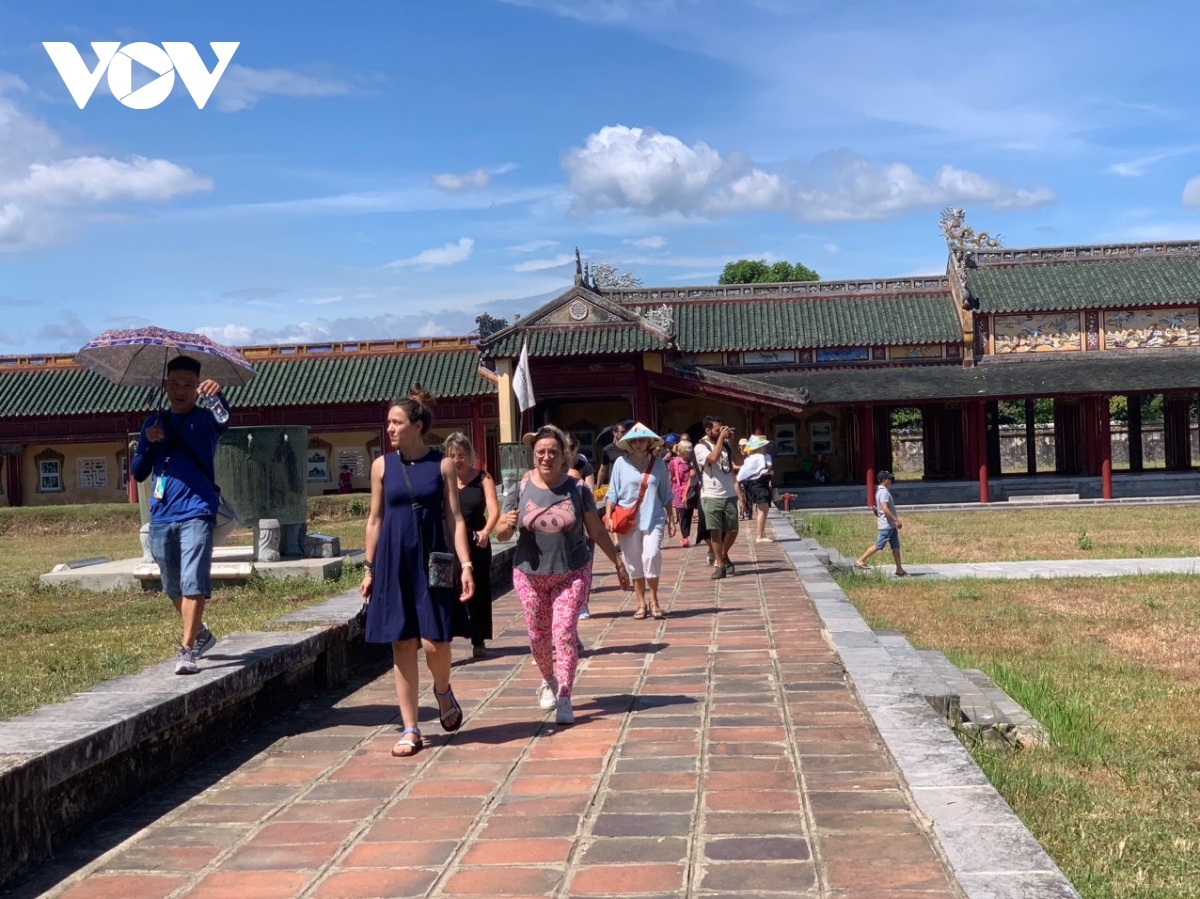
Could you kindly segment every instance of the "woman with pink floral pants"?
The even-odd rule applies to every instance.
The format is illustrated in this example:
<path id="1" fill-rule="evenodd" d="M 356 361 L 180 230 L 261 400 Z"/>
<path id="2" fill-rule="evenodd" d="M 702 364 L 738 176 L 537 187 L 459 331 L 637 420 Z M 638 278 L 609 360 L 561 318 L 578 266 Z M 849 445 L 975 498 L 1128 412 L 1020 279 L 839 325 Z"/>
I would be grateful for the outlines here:
<path id="1" fill-rule="evenodd" d="M 506 495 L 497 536 L 504 541 L 517 532 L 518 541 L 514 557 L 513 579 L 526 619 L 533 657 L 544 679 L 537 692 L 540 708 L 556 710 L 556 724 L 574 724 L 571 694 L 578 662 L 578 614 L 589 593 L 592 573 L 591 556 L 587 535 L 614 565 L 623 591 L 629 589 L 630 581 L 610 537 L 600 521 L 591 489 L 569 477 L 561 462 L 566 451 L 566 437 L 557 427 L 545 426 L 533 438 L 534 468 Z"/>

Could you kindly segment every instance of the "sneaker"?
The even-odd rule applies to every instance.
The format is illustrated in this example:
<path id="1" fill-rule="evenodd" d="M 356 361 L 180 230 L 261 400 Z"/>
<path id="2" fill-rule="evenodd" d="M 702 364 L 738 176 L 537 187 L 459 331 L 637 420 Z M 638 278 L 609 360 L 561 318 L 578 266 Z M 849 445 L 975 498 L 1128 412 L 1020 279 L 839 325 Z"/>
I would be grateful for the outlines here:
<path id="1" fill-rule="evenodd" d="M 557 701 L 557 683 L 549 682 L 544 680 L 537 691 L 538 701 L 539 707 L 544 710 L 555 709 Z"/>
<path id="2" fill-rule="evenodd" d="M 714 569 L 710 579 L 724 579 L 726 576 L 726 569 L 723 567 L 718 567 Z"/>
<path id="3" fill-rule="evenodd" d="M 206 625 L 202 623 L 202 627 L 198 634 L 194 643 L 194 653 L 196 658 L 200 658 L 212 648 L 217 641 L 215 637 Z"/>
<path id="4" fill-rule="evenodd" d="M 179 675 L 194 674 L 198 672 L 198 667 L 196 663 L 196 653 L 194 649 L 188 647 L 180 646 L 177 652 L 177 659 L 175 673 Z"/>
<path id="5" fill-rule="evenodd" d="M 555 723 L 559 725 L 571 725 L 575 723 L 575 719 L 569 696 L 557 697 L 556 706 L 556 710 Z"/>
<path id="6" fill-rule="evenodd" d="M 585 603 L 581 608 L 578 616 L 579 620 L 585 620 L 590 619 L 590 611 L 588 605 Z"/>
<path id="7" fill-rule="evenodd" d="M 708 566 L 713 566 L 715 561 L 714 553 L 710 550 L 709 550 L 706 556 Z"/>
<path id="8" fill-rule="evenodd" d="M 728 560 L 727 559 L 724 564 L 724 569 L 729 575 L 733 575 L 736 573 L 734 563 Z"/>

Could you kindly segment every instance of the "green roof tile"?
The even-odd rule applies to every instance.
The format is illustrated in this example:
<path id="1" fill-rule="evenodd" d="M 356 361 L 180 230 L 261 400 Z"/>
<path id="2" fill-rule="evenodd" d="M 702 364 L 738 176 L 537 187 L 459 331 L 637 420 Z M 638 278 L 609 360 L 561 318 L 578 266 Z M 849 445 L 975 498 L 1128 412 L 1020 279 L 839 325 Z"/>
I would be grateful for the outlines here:
<path id="1" fill-rule="evenodd" d="M 559 326 L 536 326 L 512 332 L 484 350 L 485 355 L 490 358 L 516 357 L 521 354 L 523 342 L 528 341 L 530 356 L 594 355 L 650 351 L 660 351 L 667 348 L 665 342 L 636 323 L 612 323 L 599 325 Z"/>
<path id="2" fill-rule="evenodd" d="M 336 355 L 256 362 L 257 377 L 247 385 L 226 390 L 231 404 L 244 407 L 266 407 L 373 402 L 385 402 L 418 381 L 437 397 L 448 399 L 495 393 L 495 385 L 478 374 L 479 355 L 473 348 L 455 351 L 362 355 Z M 152 411 L 162 400 L 158 389 L 119 387 L 92 373 L 78 368 L 0 370 L 0 418 L 58 415 L 86 415 Z"/>
<path id="3" fill-rule="evenodd" d="M 1063 263 L 1017 264 L 982 264 L 967 271 L 967 288 L 983 313 L 1009 313 L 1093 309 L 1115 309 L 1140 306 L 1195 304 L 1200 301 L 1200 257 L 1109 259 Z"/>
<path id="4" fill-rule="evenodd" d="M 962 341 L 962 328 L 950 293 L 936 294 L 907 294 L 854 297 L 760 299 L 745 301 L 673 303 L 676 339 L 682 352 L 711 352 L 764 349 L 811 348 L 876 345 L 906 345 Z"/>

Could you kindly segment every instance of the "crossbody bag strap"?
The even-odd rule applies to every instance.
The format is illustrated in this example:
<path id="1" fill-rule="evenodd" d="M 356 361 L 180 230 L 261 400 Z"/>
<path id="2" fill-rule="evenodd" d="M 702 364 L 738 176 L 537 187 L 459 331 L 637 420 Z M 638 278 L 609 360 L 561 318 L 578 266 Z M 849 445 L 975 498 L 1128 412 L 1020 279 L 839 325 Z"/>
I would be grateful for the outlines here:
<path id="1" fill-rule="evenodd" d="M 417 518 L 418 530 L 418 536 L 421 547 L 421 555 L 423 559 L 427 552 L 423 535 L 424 527 L 424 520 L 422 514 L 424 508 L 420 503 L 416 501 L 410 478 L 402 455 L 398 449 L 397 454 L 410 496 L 410 504 Z M 430 544 L 436 543 L 432 538 Z"/>
<path id="2" fill-rule="evenodd" d="M 164 472 L 171 456 L 177 447 L 182 450 L 195 466 L 209 481 L 216 493 L 220 496 L 221 490 L 215 479 L 215 473 L 210 471 L 195 452 L 180 435 L 169 433 L 171 441 L 164 466 Z M 169 430 L 168 424 L 163 430 Z"/>

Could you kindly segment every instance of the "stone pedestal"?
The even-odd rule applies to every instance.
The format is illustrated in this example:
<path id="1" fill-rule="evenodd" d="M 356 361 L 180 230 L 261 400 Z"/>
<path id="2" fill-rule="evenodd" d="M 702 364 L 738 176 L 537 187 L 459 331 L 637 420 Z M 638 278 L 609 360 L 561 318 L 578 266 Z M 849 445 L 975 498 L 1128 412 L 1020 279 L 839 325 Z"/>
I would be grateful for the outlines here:
<path id="1" fill-rule="evenodd" d="M 317 534 L 308 534 L 305 539 L 305 550 L 304 554 L 306 558 L 335 558 L 341 555 L 340 544 L 340 537 Z"/>
<path id="2" fill-rule="evenodd" d="M 307 523 L 282 525 L 281 532 L 280 552 L 285 556 L 292 558 L 305 557 L 305 541 L 307 533 Z"/>
<path id="3" fill-rule="evenodd" d="M 142 551 L 142 563 L 154 563 L 154 558 L 151 550 L 150 533 L 150 526 L 148 523 L 141 525 L 139 534 Z"/>
<path id="4" fill-rule="evenodd" d="M 269 562 L 278 562 L 281 557 L 281 525 L 277 519 L 259 519 L 254 529 L 254 561 Z"/>

